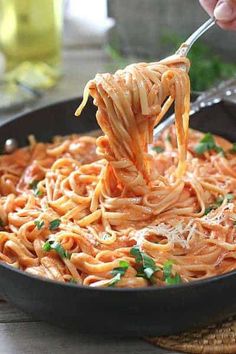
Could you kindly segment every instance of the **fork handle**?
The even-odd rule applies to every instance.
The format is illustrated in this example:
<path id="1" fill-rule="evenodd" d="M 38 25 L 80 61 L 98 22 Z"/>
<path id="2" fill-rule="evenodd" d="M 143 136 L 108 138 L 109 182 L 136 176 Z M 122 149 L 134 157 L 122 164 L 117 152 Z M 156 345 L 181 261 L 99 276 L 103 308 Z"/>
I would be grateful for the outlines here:
<path id="1" fill-rule="evenodd" d="M 230 96 L 234 94 L 236 94 L 236 76 L 235 78 L 225 81 L 217 86 L 205 92 L 204 92 L 191 104 L 190 109 L 189 115 L 192 115 L 200 110 L 200 109 L 211 106 L 220 102 L 225 98 Z M 170 116 L 158 125 L 154 130 L 154 139 L 157 139 L 164 130 L 174 123 L 175 118 L 175 114 L 173 114 Z"/>
<path id="2" fill-rule="evenodd" d="M 177 51 L 176 54 L 177 55 L 186 57 L 188 53 L 192 46 L 198 38 L 202 36 L 202 34 L 203 34 L 216 23 L 216 19 L 213 17 L 209 19 L 198 28 L 180 47 Z"/>

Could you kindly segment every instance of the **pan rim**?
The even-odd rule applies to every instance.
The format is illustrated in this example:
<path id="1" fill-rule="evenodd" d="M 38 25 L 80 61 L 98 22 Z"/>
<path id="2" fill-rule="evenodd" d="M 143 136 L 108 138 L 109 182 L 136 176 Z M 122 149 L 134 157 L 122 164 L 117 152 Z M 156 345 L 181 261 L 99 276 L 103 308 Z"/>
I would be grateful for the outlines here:
<path id="1" fill-rule="evenodd" d="M 189 289 L 189 288 L 193 289 L 210 285 L 210 284 L 219 282 L 219 283 L 225 279 L 236 277 L 236 270 L 235 270 L 221 274 L 206 278 L 184 283 L 163 286 L 161 287 L 152 286 L 148 287 L 125 288 L 105 287 L 94 287 L 86 285 L 83 285 L 66 282 L 62 282 L 42 277 L 28 273 L 20 269 L 15 268 L 7 263 L 0 261 L 0 267 L 6 268 L 9 271 L 17 273 L 22 276 L 39 281 L 43 284 L 45 281 L 49 285 L 55 285 L 68 288 L 76 288 L 82 290 L 86 290 L 96 292 L 96 291 L 101 292 L 105 292 L 134 293 L 148 292 L 152 291 L 159 292 L 167 292 L 171 290 L 178 290 Z"/>

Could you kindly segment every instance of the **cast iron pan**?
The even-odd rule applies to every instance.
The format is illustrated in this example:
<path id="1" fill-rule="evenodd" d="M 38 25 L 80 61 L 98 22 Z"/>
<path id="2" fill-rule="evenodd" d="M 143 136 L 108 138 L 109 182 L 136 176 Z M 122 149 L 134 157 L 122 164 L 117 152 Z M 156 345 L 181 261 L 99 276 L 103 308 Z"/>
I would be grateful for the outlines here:
<path id="1" fill-rule="evenodd" d="M 130 335 L 165 335 L 210 324 L 221 320 L 236 313 L 236 271 L 216 277 L 188 284 L 171 286 L 161 288 L 131 289 L 98 289 L 78 286 L 73 284 L 64 284 L 38 278 L 0 263 L 0 294 L 6 299 L 25 311 L 32 314 L 35 318 L 56 324 L 56 325 L 69 327 L 77 331 L 95 334 Z M 74 112 L 79 102 L 78 98 L 53 105 L 19 116 L 0 127 L 0 147 L 4 145 L 5 140 L 11 137 L 17 139 L 22 146 L 26 144 L 26 137 L 32 133 L 41 141 L 49 141 L 53 135 L 85 132 L 97 128 L 95 117 L 95 109 L 90 101 L 81 118 L 77 120 L 74 116 Z M 221 103 L 210 108 L 205 109 L 191 118 L 192 127 L 205 131 L 210 131 L 236 142 L 236 105 L 225 103 Z"/>

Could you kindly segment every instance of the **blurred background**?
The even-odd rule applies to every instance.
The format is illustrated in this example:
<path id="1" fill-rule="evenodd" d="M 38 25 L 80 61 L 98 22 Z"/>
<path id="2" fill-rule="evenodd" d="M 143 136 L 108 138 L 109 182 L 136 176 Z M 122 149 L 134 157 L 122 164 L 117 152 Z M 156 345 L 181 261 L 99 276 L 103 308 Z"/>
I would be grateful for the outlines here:
<path id="1" fill-rule="evenodd" d="M 174 52 L 183 41 L 201 24 L 209 17 L 202 9 L 197 0 L 72 0 L 0 0 L 0 121 L 9 119 L 15 114 L 61 100 L 80 96 L 87 81 L 98 72 L 113 71 L 135 61 L 155 61 Z M 190 75 L 193 90 L 200 92 L 210 87 L 215 83 L 231 77 L 236 74 L 236 32 L 227 32 L 215 27 L 192 48 L 189 56 L 192 62 Z"/>

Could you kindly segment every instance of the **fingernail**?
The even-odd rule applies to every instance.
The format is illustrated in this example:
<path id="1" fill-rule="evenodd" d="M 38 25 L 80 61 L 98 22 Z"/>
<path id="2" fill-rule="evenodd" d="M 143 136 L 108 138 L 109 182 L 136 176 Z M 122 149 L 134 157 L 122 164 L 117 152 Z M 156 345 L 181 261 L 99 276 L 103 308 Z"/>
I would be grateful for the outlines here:
<path id="1" fill-rule="evenodd" d="M 228 1 L 224 1 L 217 6 L 216 7 L 214 11 L 214 15 L 216 19 L 216 20 L 225 21 L 230 21 L 232 18 L 233 13 L 233 9 L 229 2 Z"/>

